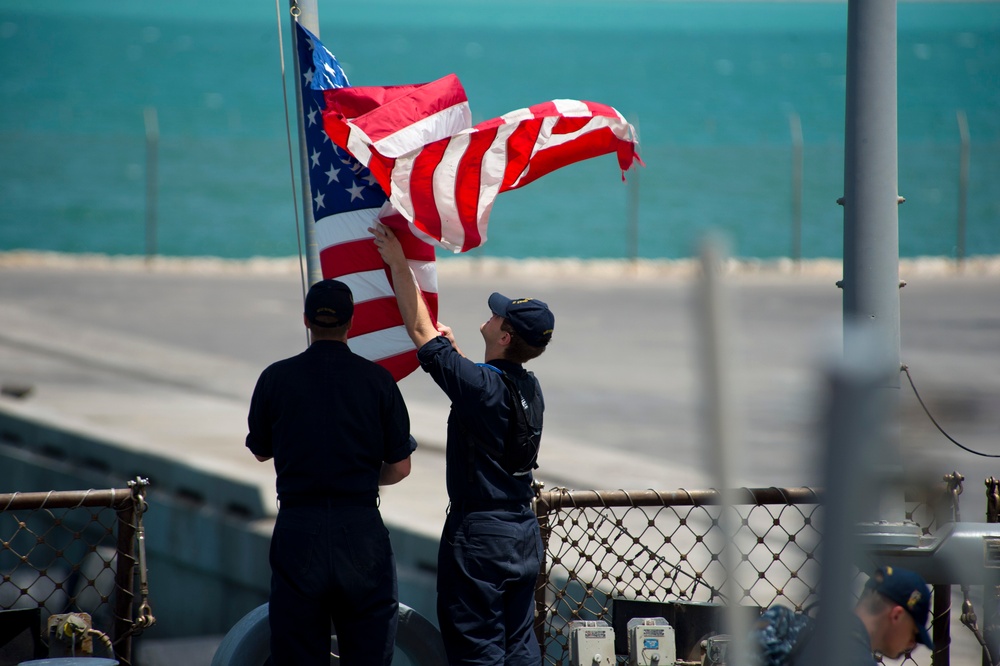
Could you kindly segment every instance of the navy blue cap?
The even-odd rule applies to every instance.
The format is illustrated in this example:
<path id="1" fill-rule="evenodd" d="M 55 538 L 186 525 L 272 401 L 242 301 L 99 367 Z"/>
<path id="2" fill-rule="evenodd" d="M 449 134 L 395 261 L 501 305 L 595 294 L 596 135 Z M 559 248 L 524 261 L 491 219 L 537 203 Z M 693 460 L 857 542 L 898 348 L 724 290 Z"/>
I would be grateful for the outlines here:
<path id="1" fill-rule="evenodd" d="M 516 333 L 529 345 L 536 347 L 545 347 L 551 339 L 554 327 L 554 316 L 545 303 L 537 299 L 527 298 L 510 299 L 495 291 L 488 299 L 489 307 L 493 313 L 508 320 Z"/>
<path id="2" fill-rule="evenodd" d="M 342 282 L 332 279 L 326 279 L 313 284 L 310 288 L 305 300 L 304 312 L 308 320 L 314 325 L 325 328 L 332 328 L 348 323 L 353 315 L 354 307 L 353 295 L 349 287 Z"/>
<path id="3" fill-rule="evenodd" d="M 920 643 L 933 650 L 933 642 L 926 627 L 930 612 L 930 592 L 923 578 L 915 572 L 903 568 L 887 566 L 876 571 L 866 584 L 866 588 L 876 592 L 904 608 L 912 617 L 918 629 Z"/>

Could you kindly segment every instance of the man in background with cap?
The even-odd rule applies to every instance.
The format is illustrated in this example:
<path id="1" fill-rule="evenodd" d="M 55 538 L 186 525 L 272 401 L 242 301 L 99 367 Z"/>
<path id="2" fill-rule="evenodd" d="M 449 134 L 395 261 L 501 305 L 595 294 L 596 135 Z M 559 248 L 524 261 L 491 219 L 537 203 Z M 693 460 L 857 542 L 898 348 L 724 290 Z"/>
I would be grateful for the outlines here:
<path id="1" fill-rule="evenodd" d="M 336 280 L 322 280 L 311 287 L 305 299 L 304 320 L 312 342 L 304 352 L 268 366 L 259 377 L 250 405 L 246 446 L 262 462 L 274 458 L 279 509 L 270 546 L 271 584 L 268 615 L 271 632 L 271 664 L 278 666 L 329 666 L 332 621 L 342 665 L 392 664 L 398 614 L 398 596 L 394 555 L 378 507 L 379 486 L 397 483 L 410 473 L 410 456 L 417 446 L 409 433 L 409 416 L 398 388 L 389 371 L 351 352 L 346 342 L 355 309 L 350 288 Z"/>
<path id="2" fill-rule="evenodd" d="M 874 664 L 871 654 L 875 652 L 894 660 L 915 648 L 918 643 L 933 650 L 933 642 L 927 630 L 927 624 L 930 612 L 930 591 L 921 576 L 915 572 L 898 567 L 885 567 L 876 571 L 866 584 L 854 613 L 861 624 L 852 635 L 862 649 L 867 651 L 868 660 L 857 663 Z"/>
<path id="3" fill-rule="evenodd" d="M 808 616 L 780 606 L 771 607 L 762 615 L 757 627 L 751 633 L 750 641 L 757 645 L 759 652 L 751 664 L 763 666 L 809 666 L 828 662 L 820 657 L 832 658 L 834 663 L 850 666 L 876 666 L 875 653 L 894 660 L 915 649 L 918 643 L 933 650 L 933 642 L 926 627 L 930 612 L 930 591 L 920 574 L 898 567 L 885 567 L 875 571 L 866 584 L 845 627 L 847 643 L 830 654 L 820 654 L 824 649 L 815 638 L 815 622 Z"/>
<path id="4" fill-rule="evenodd" d="M 397 239 L 390 229 L 379 225 L 369 229 L 385 262 L 389 266 L 403 322 L 417 349 L 418 361 L 452 401 L 447 430 L 447 487 L 450 504 L 439 549 L 437 583 L 439 624 L 450 664 L 504 664 L 508 666 L 538 666 L 541 662 L 540 648 L 534 633 L 534 591 L 541 564 L 542 546 L 537 520 L 530 504 L 534 496 L 532 473 L 541 432 L 544 404 L 539 383 L 522 365 L 542 353 L 553 336 L 554 318 L 546 303 L 533 299 L 509 299 L 495 292 L 488 301 L 492 316 L 479 327 L 485 343 L 485 363 L 476 364 L 459 351 L 450 328 L 433 322 Z"/>

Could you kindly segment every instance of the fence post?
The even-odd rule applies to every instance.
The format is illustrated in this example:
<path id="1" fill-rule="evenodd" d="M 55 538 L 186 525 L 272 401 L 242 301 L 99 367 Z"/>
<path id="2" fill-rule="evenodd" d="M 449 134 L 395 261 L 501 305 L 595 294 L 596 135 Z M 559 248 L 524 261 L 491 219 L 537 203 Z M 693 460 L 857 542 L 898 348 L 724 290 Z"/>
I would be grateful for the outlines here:
<path id="1" fill-rule="evenodd" d="M 114 634 L 115 654 L 127 664 L 131 662 L 131 638 L 121 639 L 131 633 L 134 593 L 134 579 L 136 562 L 135 553 L 135 517 L 137 513 L 136 498 L 131 495 L 118 512 L 117 565 L 115 575 L 117 592 L 114 609 Z"/>
<path id="2" fill-rule="evenodd" d="M 146 143 L 146 195 L 145 218 L 146 224 L 145 245 L 147 264 L 158 252 L 157 242 L 158 172 L 158 152 L 159 132 L 157 111 L 155 107 L 145 107 L 144 112 Z"/>
<path id="3" fill-rule="evenodd" d="M 789 120 L 792 143 L 791 205 L 792 223 L 792 257 L 797 270 L 800 266 L 801 261 L 802 211 L 803 163 L 803 142 L 801 120 L 797 112 L 793 111 L 789 114 Z"/>
<path id="4" fill-rule="evenodd" d="M 970 149 L 970 141 L 967 118 L 964 110 L 957 110 L 957 117 L 961 143 L 960 154 L 958 208 L 957 233 L 957 262 L 959 270 L 964 270 L 965 257 L 966 223 Z"/>
<path id="5" fill-rule="evenodd" d="M 545 629 L 547 610 L 546 598 L 548 582 L 548 551 L 551 529 L 549 522 L 548 505 L 536 501 L 536 513 L 543 545 L 541 561 L 535 591 L 535 607 L 536 611 L 534 627 L 535 635 L 544 659 L 545 651 Z"/>

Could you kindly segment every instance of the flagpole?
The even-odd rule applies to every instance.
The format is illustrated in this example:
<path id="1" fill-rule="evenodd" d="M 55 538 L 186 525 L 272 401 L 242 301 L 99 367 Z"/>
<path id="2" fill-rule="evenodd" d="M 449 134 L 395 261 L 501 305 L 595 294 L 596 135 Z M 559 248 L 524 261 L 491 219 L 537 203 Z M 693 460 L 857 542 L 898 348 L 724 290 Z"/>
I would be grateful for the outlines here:
<path id="1" fill-rule="evenodd" d="M 307 279 L 309 286 L 323 279 L 320 265 L 318 245 L 315 236 L 315 222 L 313 214 L 309 176 L 309 160 L 303 123 L 304 114 L 301 87 L 302 75 L 297 56 L 294 60 L 296 78 L 295 85 L 300 161 L 300 170 L 302 186 L 302 200 L 303 220 L 307 273 Z M 293 17 L 297 17 L 298 22 L 316 36 L 320 36 L 317 4 L 316 0 L 290 0 L 290 9 Z M 293 22 L 291 26 L 292 42 L 292 53 L 297 53 L 298 43 L 298 35 Z"/>

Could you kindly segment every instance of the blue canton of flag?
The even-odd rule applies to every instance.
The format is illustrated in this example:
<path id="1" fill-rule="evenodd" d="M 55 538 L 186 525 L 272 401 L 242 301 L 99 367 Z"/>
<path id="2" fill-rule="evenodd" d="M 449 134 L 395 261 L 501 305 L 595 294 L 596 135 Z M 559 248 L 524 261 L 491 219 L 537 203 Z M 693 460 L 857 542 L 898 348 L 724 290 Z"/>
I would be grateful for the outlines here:
<path id="1" fill-rule="evenodd" d="M 414 238 L 406 225 L 406 221 L 387 204 L 387 197 L 367 168 L 332 142 L 324 128 L 325 92 L 349 86 L 348 80 L 336 59 L 315 36 L 296 23 L 302 106 L 301 121 L 306 144 L 309 184 L 314 223 L 314 238 L 318 249 L 322 277 L 339 279 L 351 288 L 355 304 L 353 323 L 349 333 L 351 350 L 387 369 L 397 381 L 418 367 L 415 348 L 405 329 L 385 266 L 368 229 L 381 221 L 388 224 L 397 218 L 397 234 L 434 318 L 437 311 L 437 283 L 433 248 Z"/>
<path id="2" fill-rule="evenodd" d="M 318 49 L 313 46 L 319 40 L 301 25 L 296 24 L 298 32 L 298 52 L 300 65 L 303 121 L 308 158 L 309 177 L 314 218 L 318 226 L 323 218 L 343 212 L 374 208 L 379 210 L 387 198 L 368 170 L 351 156 L 331 142 L 323 127 L 322 111 L 326 107 L 322 90 L 349 86 L 348 79 L 333 54 L 320 44 Z M 317 239 L 321 249 L 326 246 L 321 239 Z"/>

